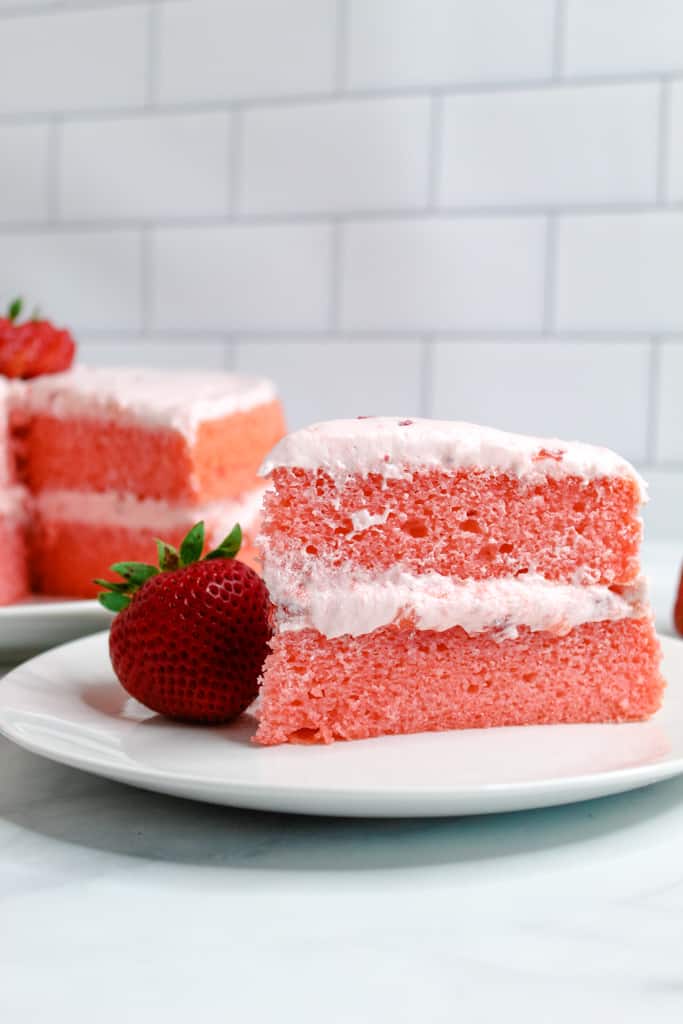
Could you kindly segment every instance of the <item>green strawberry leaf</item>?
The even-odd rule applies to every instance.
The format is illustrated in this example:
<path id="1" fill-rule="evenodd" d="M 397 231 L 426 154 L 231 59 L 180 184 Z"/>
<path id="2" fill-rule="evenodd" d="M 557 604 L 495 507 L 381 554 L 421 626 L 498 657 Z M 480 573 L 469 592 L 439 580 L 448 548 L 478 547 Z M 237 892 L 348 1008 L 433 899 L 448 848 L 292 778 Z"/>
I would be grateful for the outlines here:
<path id="1" fill-rule="evenodd" d="M 173 546 L 159 539 L 155 539 L 158 555 L 159 566 L 161 571 L 172 571 L 180 567 L 180 557 L 177 549 Z"/>
<path id="2" fill-rule="evenodd" d="M 129 588 L 129 584 L 125 582 L 114 582 L 103 579 L 95 579 L 91 582 L 112 592 L 124 594 L 128 593 Z"/>
<path id="3" fill-rule="evenodd" d="M 224 540 L 220 543 L 218 547 L 208 553 L 205 557 L 206 561 L 220 558 L 234 558 L 239 552 L 242 542 L 243 536 L 240 524 L 236 524 Z"/>
<path id="4" fill-rule="evenodd" d="M 20 316 L 23 306 L 23 300 L 19 297 L 12 300 L 9 306 L 7 315 L 10 321 L 14 322 Z"/>
<path id="5" fill-rule="evenodd" d="M 130 603 L 130 598 L 124 594 L 120 593 L 106 592 L 98 595 L 98 599 L 101 605 L 110 611 L 117 613 L 128 607 Z"/>
<path id="6" fill-rule="evenodd" d="M 127 582 L 136 586 L 140 586 L 149 579 L 159 573 L 159 569 L 155 566 L 149 564 L 137 562 L 119 562 L 111 565 L 110 570 L 124 577 Z"/>
<path id="7" fill-rule="evenodd" d="M 204 545 L 204 536 L 205 530 L 203 521 L 200 521 L 189 531 L 183 540 L 180 547 L 180 554 L 181 564 L 185 566 L 197 561 L 201 558 Z"/>

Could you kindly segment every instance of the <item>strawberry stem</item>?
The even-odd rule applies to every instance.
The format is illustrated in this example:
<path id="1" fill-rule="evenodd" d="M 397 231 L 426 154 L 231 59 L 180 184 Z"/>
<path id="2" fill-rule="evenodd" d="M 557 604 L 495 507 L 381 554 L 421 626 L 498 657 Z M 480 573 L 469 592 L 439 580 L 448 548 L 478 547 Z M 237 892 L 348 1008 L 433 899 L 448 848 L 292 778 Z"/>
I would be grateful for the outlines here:
<path id="1" fill-rule="evenodd" d="M 10 302 L 7 314 L 8 319 L 13 323 L 17 320 L 21 313 L 23 306 L 23 301 L 21 297 L 18 297 Z"/>
<path id="2" fill-rule="evenodd" d="M 105 591 L 97 595 L 99 602 L 110 611 L 119 612 L 127 608 L 136 592 L 151 579 L 161 573 L 178 570 L 201 560 L 205 539 L 205 527 L 201 520 L 191 528 L 181 543 L 179 551 L 171 545 L 161 540 L 156 539 L 159 567 L 146 563 L 136 562 L 115 562 L 108 568 L 122 577 L 122 581 L 113 582 L 103 579 L 96 579 L 92 581 Z M 220 558 L 234 558 L 239 552 L 243 537 L 240 525 L 236 524 L 219 546 L 208 553 L 203 560 L 212 560 Z"/>

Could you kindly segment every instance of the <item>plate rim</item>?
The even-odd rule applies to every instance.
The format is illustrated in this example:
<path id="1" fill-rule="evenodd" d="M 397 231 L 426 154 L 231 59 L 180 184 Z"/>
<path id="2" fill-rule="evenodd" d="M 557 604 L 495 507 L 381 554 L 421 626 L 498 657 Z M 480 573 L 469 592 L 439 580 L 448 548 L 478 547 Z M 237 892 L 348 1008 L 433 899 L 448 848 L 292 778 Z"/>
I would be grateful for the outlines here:
<path id="1" fill-rule="evenodd" d="M 102 608 L 96 598 L 64 599 L 57 597 L 53 599 L 32 595 L 27 598 L 11 604 L 0 606 L 0 619 L 20 618 L 40 614 L 49 616 L 67 613 L 88 613 Z"/>
<path id="2" fill-rule="evenodd" d="M 109 635 L 106 629 L 59 645 L 34 656 L 11 669 L 0 681 L 0 735 L 21 748 L 56 763 L 135 787 L 173 795 L 174 790 L 165 785 L 161 788 L 155 782 L 201 787 L 210 793 L 225 798 L 219 802 L 229 806 L 240 793 L 254 796 L 275 793 L 281 796 L 303 796 L 324 799 L 394 802 L 419 797 L 432 802 L 447 799 L 468 801 L 480 796 L 492 798 L 517 794 L 523 797 L 537 793 L 544 798 L 542 803 L 526 806 L 550 806 L 591 799 L 590 791 L 624 792 L 683 775 L 683 755 L 657 759 L 645 764 L 551 778 L 463 785 L 445 784 L 402 785 L 399 790 L 369 785 L 361 789 L 342 786 L 307 786 L 277 781 L 241 780 L 237 781 L 184 771 L 180 772 L 141 765 L 137 767 L 104 763 L 94 755 L 86 753 L 65 754 L 35 742 L 24 735 L 21 727 L 13 728 L 4 719 L 3 691 L 7 682 L 17 685 L 17 678 L 40 662 L 51 661 L 76 647 L 100 644 Z M 669 636 L 659 636 L 663 649 L 679 648 L 683 655 L 683 639 Z M 552 798 L 578 786 L 584 795 L 563 800 Z M 314 757 L 332 748 L 325 744 L 309 747 Z M 389 740 L 401 740 L 400 735 L 353 742 L 370 743 Z M 490 812 L 483 808 L 472 812 L 460 810 L 448 812 L 453 815 Z M 327 814 L 344 813 L 331 810 L 326 812 L 301 810 L 297 813 Z M 417 817 L 417 813 L 402 813 L 394 810 L 392 816 Z M 553 726 L 514 726 L 518 729 L 545 729 Z M 232 803 L 232 805 L 266 809 L 261 805 Z M 194 794 L 189 799 L 210 800 L 207 795 Z M 188 793 L 175 790 L 177 796 L 188 798 Z M 31 711 L 33 718 L 40 718 L 39 712 Z M 270 748 L 260 748 L 265 757 Z M 618 783 L 618 789 L 610 789 L 611 783 Z M 637 727 L 642 723 L 620 723 Z M 203 728 L 188 724 L 187 728 Z M 379 811 L 371 816 L 381 816 Z"/>

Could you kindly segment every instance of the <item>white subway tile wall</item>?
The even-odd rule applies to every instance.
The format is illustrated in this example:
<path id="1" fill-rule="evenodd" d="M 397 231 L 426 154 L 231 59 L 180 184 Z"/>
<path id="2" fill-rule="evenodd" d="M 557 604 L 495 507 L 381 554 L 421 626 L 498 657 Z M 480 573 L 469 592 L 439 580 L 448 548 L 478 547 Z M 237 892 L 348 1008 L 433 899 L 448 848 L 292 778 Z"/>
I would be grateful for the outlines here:
<path id="1" fill-rule="evenodd" d="M 652 483 L 651 532 L 680 535 L 683 493 L 683 2 L 676 0 L 270 0 L 0 0 L 0 301 L 20 293 L 75 330 L 88 363 L 220 367 L 274 376 L 282 390 L 292 425 L 328 416 L 392 413 L 470 418 L 514 429 L 579 437 L 616 447 L 635 460 Z"/>
<path id="2" fill-rule="evenodd" d="M 265 366 L 280 389 L 290 400 L 290 425 L 294 428 L 322 419 L 352 417 L 358 415 L 397 415 L 418 416 L 420 411 L 420 376 L 422 352 L 419 340 L 389 339 L 379 342 L 364 338 L 331 340 L 323 338 L 312 338 L 307 341 L 284 344 L 278 339 L 269 341 L 237 340 L 235 366 L 239 371 L 251 374 L 262 373 Z"/>

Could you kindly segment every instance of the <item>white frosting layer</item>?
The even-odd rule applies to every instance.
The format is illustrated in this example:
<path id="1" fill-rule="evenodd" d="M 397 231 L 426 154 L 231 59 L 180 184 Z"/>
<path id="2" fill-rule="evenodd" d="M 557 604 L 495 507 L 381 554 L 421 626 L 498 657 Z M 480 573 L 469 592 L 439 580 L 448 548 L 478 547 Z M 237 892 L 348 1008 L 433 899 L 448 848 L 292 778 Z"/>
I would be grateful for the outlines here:
<path id="1" fill-rule="evenodd" d="M 35 497 L 34 506 L 40 515 L 53 519 L 91 525 L 120 524 L 159 531 L 183 528 L 200 520 L 205 522 L 210 543 L 219 542 L 237 522 L 247 531 L 256 524 L 261 508 L 265 486 L 245 493 L 239 500 L 217 501 L 197 506 L 185 506 L 152 499 L 139 499 L 129 494 L 83 492 L 56 490 L 43 492 Z"/>
<path id="2" fill-rule="evenodd" d="M 6 488 L 0 488 L 0 515 L 5 516 L 10 516 L 22 519 L 26 518 L 28 505 L 28 493 L 26 489 L 18 485 Z"/>
<path id="3" fill-rule="evenodd" d="M 27 389 L 26 404 L 30 410 L 44 412 L 59 418 L 78 416 L 108 419 L 176 430 L 191 438 L 201 423 L 251 409 L 273 401 L 276 397 L 273 384 L 269 380 L 216 372 L 173 371 L 129 368 L 99 369 L 78 366 L 68 372 L 35 378 Z"/>
<path id="4" fill-rule="evenodd" d="M 585 444 L 513 434 L 467 423 L 421 419 L 368 417 L 351 420 L 340 420 L 318 423 L 290 434 L 278 443 L 262 465 L 261 474 L 265 476 L 278 467 L 296 467 L 311 471 L 322 469 L 336 479 L 352 474 L 378 473 L 388 478 L 402 477 L 417 469 L 435 468 L 449 471 L 481 467 L 532 481 L 575 475 L 587 480 L 605 476 L 627 477 L 636 481 L 645 501 L 646 485 L 628 462 L 610 450 Z"/>
<path id="5" fill-rule="evenodd" d="M 417 576 L 395 567 L 378 575 L 317 571 L 293 587 L 291 577 L 266 566 L 265 578 L 272 600 L 278 607 L 278 629 L 284 631 L 312 628 L 329 638 L 345 635 L 360 636 L 398 621 L 409 620 L 417 629 L 443 631 L 459 625 L 470 635 L 491 631 L 501 640 L 514 638 L 522 625 L 533 631 L 546 631 L 562 635 L 583 623 L 645 616 L 648 612 L 645 581 L 641 580 L 622 595 L 602 585 L 581 586 L 548 581 L 542 577 L 528 575 L 481 581 L 457 582 L 433 572 Z"/>

